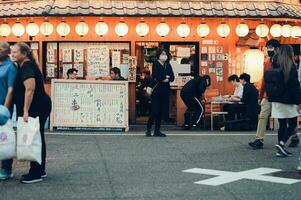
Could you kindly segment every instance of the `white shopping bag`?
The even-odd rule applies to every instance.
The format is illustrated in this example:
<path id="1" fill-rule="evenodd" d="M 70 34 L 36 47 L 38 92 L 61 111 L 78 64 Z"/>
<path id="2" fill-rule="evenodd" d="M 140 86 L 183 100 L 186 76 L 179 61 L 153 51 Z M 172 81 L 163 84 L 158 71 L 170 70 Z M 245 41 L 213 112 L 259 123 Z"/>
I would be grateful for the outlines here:
<path id="1" fill-rule="evenodd" d="M 13 127 L 12 121 L 10 120 L 8 120 L 5 125 L 1 126 L 0 127 L 0 160 L 5 160 L 14 158 L 16 155 L 16 138 L 15 133 Z"/>
<path id="2" fill-rule="evenodd" d="M 19 117 L 18 119 L 17 126 L 17 158 L 18 160 L 31 161 L 35 161 L 41 164 L 41 151 L 42 147 L 40 131 L 39 117 L 35 118 L 33 118 L 29 117 L 28 122 L 28 123 L 24 122 L 23 117 Z"/>

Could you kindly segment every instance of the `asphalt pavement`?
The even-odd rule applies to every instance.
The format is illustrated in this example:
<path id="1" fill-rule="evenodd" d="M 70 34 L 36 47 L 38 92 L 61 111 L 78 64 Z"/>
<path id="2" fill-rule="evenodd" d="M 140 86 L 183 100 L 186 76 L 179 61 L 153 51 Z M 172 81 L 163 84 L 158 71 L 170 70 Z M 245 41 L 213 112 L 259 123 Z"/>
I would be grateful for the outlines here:
<path id="1" fill-rule="evenodd" d="M 278 139 L 274 134 L 266 137 L 264 150 L 251 150 L 247 144 L 253 137 L 253 133 L 245 134 L 234 133 L 227 134 L 220 132 L 203 132 L 199 134 L 192 132 L 165 132 L 170 135 L 165 138 L 145 138 L 142 132 L 100 134 L 88 133 L 61 133 L 47 135 L 47 147 L 48 151 L 47 166 L 48 177 L 43 182 L 30 185 L 24 185 L 19 182 L 20 176 L 28 171 L 28 163 L 18 162 L 14 164 L 14 178 L 5 182 L 0 182 L 0 200 L 57 200 L 61 199 L 90 200 L 182 200 L 278 200 L 301 200 L 301 175 L 296 172 L 297 160 L 300 148 L 288 149 L 293 153 L 293 157 L 279 158 L 275 156 L 276 151 L 274 145 Z M 218 173 L 237 172 L 266 168 L 278 169 L 279 172 L 264 174 L 270 177 L 280 177 L 285 178 L 283 182 L 263 181 L 247 179 L 234 175 L 226 176 L 225 180 L 230 182 L 222 185 L 222 180 L 218 179 L 214 182 L 217 186 L 195 183 L 217 177 L 216 175 L 182 172 L 186 170 L 196 168 L 205 170 L 219 170 Z M 286 178 L 300 181 L 292 184 L 285 184 Z M 254 177 L 258 176 L 254 172 Z"/>

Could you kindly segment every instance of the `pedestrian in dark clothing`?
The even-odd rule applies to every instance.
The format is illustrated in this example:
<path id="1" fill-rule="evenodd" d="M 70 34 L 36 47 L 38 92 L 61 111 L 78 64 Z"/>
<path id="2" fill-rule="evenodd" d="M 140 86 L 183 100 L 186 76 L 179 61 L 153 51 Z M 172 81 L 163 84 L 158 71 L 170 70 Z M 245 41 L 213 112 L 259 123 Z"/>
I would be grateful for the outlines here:
<path id="1" fill-rule="evenodd" d="M 185 113 L 186 114 L 184 127 L 190 127 L 190 123 L 194 127 L 196 127 L 199 123 L 203 114 L 204 110 L 203 106 L 201 103 L 200 98 L 202 97 L 206 90 L 206 88 L 210 86 L 211 82 L 210 76 L 206 75 L 201 77 L 200 76 L 196 77 L 185 84 L 181 91 L 181 97 L 183 101 L 187 107 L 187 109 Z M 191 112 L 193 112 L 193 116 L 191 122 L 189 122 L 187 114 Z"/>
<path id="2" fill-rule="evenodd" d="M 157 60 L 153 64 L 152 69 L 153 89 L 151 97 L 151 113 L 147 124 L 147 128 L 146 135 L 147 137 L 151 136 L 151 129 L 155 120 L 155 130 L 153 136 L 158 137 L 165 137 L 167 136 L 160 131 L 162 117 L 167 115 L 166 110 L 169 106 L 169 100 L 170 82 L 173 82 L 175 78 L 172 68 L 169 62 L 169 57 L 167 51 L 163 49 L 158 49 L 156 56 Z"/>
<path id="3" fill-rule="evenodd" d="M 277 81 L 277 87 L 279 84 L 283 88 L 280 92 L 278 89 L 279 94 L 274 96 L 273 98 L 268 94 L 269 100 L 272 104 L 272 118 L 278 118 L 279 122 L 278 139 L 278 144 L 276 145 L 277 151 L 276 156 L 291 156 L 291 153 L 286 150 L 284 146 L 287 141 L 294 132 L 297 126 L 298 108 L 300 111 L 301 105 L 301 97 L 300 84 L 298 78 L 297 68 L 293 60 L 293 48 L 289 45 L 282 45 L 279 49 L 273 60 L 272 65 L 273 69 L 279 69 L 279 73 L 281 73 L 282 77 L 281 81 Z"/>
<path id="4" fill-rule="evenodd" d="M 47 119 L 51 111 L 51 99 L 46 93 L 44 89 L 44 83 L 42 74 L 33 56 L 32 51 L 28 45 L 24 43 L 18 43 L 14 45 L 12 52 L 12 60 L 18 64 L 18 71 L 14 87 L 14 101 L 16 105 L 17 109 L 17 117 L 23 117 L 24 122 L 28 122 L 28 118 L 31 117 L 35 118 L 39 116 L 40 126 L 40 131 L 42 143 L 42 161 L 41 165 L 37 162 L 31 162 L 30 167 L 29 173 L 22 176 L 21 183 L 33 183 L 41 181 L 43 177 L 46 177 L 45 165 L 46 157 L 46 148 L 44 132 L 44 126 Z"/>

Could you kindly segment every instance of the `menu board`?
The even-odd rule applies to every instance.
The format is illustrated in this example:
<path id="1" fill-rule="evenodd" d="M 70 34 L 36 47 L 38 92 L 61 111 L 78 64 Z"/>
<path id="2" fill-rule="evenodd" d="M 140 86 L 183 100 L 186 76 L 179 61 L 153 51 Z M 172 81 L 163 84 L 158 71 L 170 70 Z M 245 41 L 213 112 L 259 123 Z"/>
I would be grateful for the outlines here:
<path id="1" fill-rule="evenodd" d="M 51 131 L 54 127 L 61 128 L 94 129 L 104 128 L 111 129 L 121 129 L 128 130 L 128 83 L 124 81 L 104 81 L 70 80 L 52 79 L 52 104 L 53 108 L 51 116 Z"/>
<path id="2" fill-rule="evenodd" d="M 88 76 L 98 77 L 103 76 L 109 76 L 110 62 L 110 58 L 109 51 L 108 47 L 104 46 L 96 47 L 89 47 L 88 50 L 87 56 Z"/>

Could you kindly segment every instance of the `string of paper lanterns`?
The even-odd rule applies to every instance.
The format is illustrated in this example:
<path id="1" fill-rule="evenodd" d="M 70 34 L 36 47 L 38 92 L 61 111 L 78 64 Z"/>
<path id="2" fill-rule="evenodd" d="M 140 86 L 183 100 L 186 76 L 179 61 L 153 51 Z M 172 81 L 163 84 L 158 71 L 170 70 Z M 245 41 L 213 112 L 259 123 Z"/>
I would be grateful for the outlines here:
<path id="1" fill-rule="evenodd" d="M 54 25 L 47 21 L 43 22 L 40 26 L 32 21 L 25 26 L 18 21 L 11 26 L 11 27 L 5 22 L 0 25 L 0 36 L 5 37 L 9 36 L 11 33 L 17 37 L 22 37 L 26 32 L 29 36 L 34 37 L 40 33 L 46 37 L 51 35 L 54 31 Z M 255 30 L 256 34 L 260 37 L 266 37 L 270 34 L 272 37 L 297 38 L 301 38 L 301 27 L 296 25 L 294 26 L 288 24 L 282 25 L 278 24 L 274 24 L 269 28 L 266 24 L 262 23 L 257 26 Z M 129 25 L 122 20 L 115 25 L 114 30 L 117 36 L 122 37 L 126 36 L 129 31 Z M 188 37 L 191 33 L 191 29 L 189 25 L 183 22 L 177 26 L 176 30 L 177 36 L 184 38 Z M 155 28 L 156 33 L 161 37 L 166 37 L 170 33 L 171 29 L 169 25 L 166 22 L 162 21 Z M 63 37 L 68 36 L 71 32 L 71 28 L 69 24 L 63 21 L 56 26 L 56 30 L 57 34 Z M 230 35 L 231 31 L 230 25 L 225 22 L 222 22 L 217 26 L 216 31 L 219 36 L 224 38 Z M 82 20 L 75 25 L 75 33 L 82 37 L 89 33 L 89 25 Z M 136 26 L 136 33 L 141 37 L 147 36 L 150 32 L 150 28 L 148 24 L 141 20 Z M 109 25 L 103 21 L 98 21 L 95 26 L 95 32 L 98 36 L 102 36 L 106 35 L 109 31 Z M 236 35 L 240 37 L 244 37 L 248 35 L 249 31 L 249 26 L 245 22 L 241 22 L 235 27 L 235 31 Z M 205 37 L 209 35 L 211 31 L 209 27 L 204 21 L 197 26 L 196 31 L 197 35 L 201 37 Z"/>

